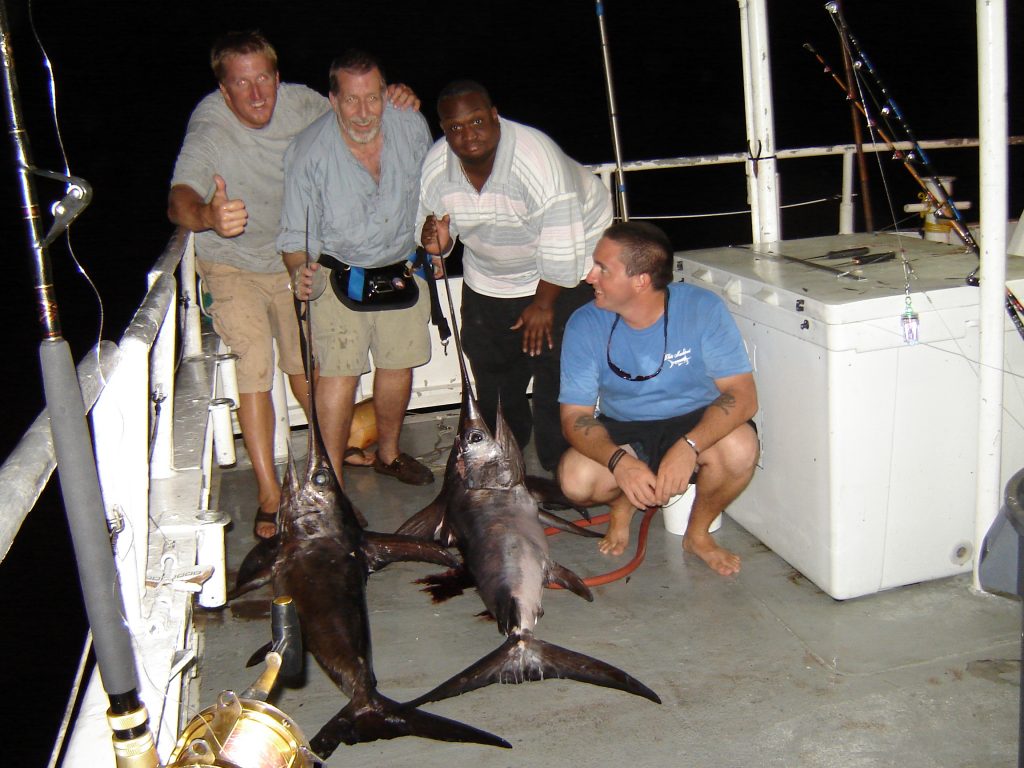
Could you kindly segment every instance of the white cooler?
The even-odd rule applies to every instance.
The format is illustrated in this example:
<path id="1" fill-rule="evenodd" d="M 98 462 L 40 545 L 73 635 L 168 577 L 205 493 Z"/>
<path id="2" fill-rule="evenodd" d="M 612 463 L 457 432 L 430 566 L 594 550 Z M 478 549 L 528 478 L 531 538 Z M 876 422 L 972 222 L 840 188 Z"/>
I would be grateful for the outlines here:
<path id="1" fill-rule="evenodd" d="M 832 597 L 843 599 L 970 570 L 977 547 L 973 539 L 978 406 L 978 290 L 963 283 L 978 259 L 961 248 L 893 235 L 849 235 L 776 243 L 769 246 L 720 248 L 676 253 L 676 278 L 711 289 L 725 299 L 745 340 L 754 367 L 760 406 L 757 417 L 762 447 L 761 463 L 749 488 L 728 508 L 728 514 Z M 1024 463 L 1024 343 L 1007 318 L 1002 471 L 1004 484 Z M 905 277 L 898 251 L 902 245 L 917 277 L 911 280 L 912 308 L 919 314 L 919 344 L 906 345 L 901 332 Z M 897 251 L 896 260 L 858 267 L 846 259 L 812 258 L 858 246 L 870 246 L 870 253 Z M 1015 257 L 1007 264 L 1008 286 L 1024 292 L 1024 263 Z"/>

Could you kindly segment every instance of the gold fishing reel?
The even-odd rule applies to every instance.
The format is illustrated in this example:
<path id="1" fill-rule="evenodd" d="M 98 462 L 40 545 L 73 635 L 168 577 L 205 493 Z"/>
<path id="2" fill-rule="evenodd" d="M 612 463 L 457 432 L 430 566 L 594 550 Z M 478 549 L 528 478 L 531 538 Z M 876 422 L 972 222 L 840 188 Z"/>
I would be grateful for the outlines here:
<path id="1" fill-rule="evenodd" d="M 263 701 L 240 697 L 230 690 L 220 693 L 216 704 L 200 712 L 185 728 L 171 754 L 168 768 L 180 768 L 186 766 L 216 766 L 220 768 L 313 768 L 322 764 L 308 746 L 308 741 L 294 722 L 279 709 Z"/>
<path id="2" fill-rule="evenodd" d="M 295 666 L 302 663 L 301 643 L 298 639 L 298 622 L 294 605 L 289 597 L 275 599 L 272 608 L 272 625 L 275 641 L 265 659 L 266 668 L 257 680 L 240 695 L 228 690 L 221 692 L 216 704 L 201 711 L 185 728 L 172 751 L 167 768 L 182 768 L 186 766 L 215 766 L 219 768 L 319 768 L 323 763 L 309 747 L 309 743 L 296 723 L 283 712 L 266 701 L 284 666 L 286 676 L 293 673 Z"/>

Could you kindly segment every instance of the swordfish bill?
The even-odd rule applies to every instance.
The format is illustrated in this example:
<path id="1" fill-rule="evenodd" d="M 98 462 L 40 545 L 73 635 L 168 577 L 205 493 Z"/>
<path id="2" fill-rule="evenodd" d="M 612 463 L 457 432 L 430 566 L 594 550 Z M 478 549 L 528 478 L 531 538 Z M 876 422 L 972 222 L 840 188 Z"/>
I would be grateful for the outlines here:
<path id="1" fill-rule="evenodd" d="M 458 562 L 454 555 L 437 545 L 398 535 L 365 532 L 330 463 L 321 437 L 311 383 L 308 456 L 300 478 L 289 455 L 278 519 L 280 539 L 270 571 L 276 595 L 290 595 L 297 609 L 306 647 L 334 683 L 350 700 L 314 737 L 309 744 L 317 754 L 326 759 L 340 743 L 350 744 L 412 735 L 444 741 L 465 742 L 509 748 L 510 744 L 497 736 L 450 719 L 439 717 L 387 698 L 379 692 L 372 664 L 371 638 L 365 588 L 368 573 L 396 560 L 424 560 L 452 566 Z M 307 305 L 307 339 L 309 326 Z"/>

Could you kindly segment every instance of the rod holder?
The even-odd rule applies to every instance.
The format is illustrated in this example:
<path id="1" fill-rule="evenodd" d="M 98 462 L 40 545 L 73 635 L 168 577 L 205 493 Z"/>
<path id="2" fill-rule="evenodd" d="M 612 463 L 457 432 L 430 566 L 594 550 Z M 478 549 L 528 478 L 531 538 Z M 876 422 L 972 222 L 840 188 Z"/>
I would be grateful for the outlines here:
<path id="1" fill-rule="evenodd" d="M 219 466 L 229 466 L 236 463 L 236 457 L 234 443 L 234 436 L 231 418 L 231 411 L 234 401 L 228 398 L 217 398 L 210 401 L 209 407 L 213 428 L 214 451 L 216 460 Z"/>
<path id="2" fill-rule="evenodd" d="M 226 604 L 226 563 L 224 530 L 230 519 L 227 515 L 214 510 L 200 510 L 196 517 L 199 524 L 197 532 L 197 566 L 212 566 L 214 572 L 204 583 L 198 597 L 199 604 L 205 608 L 218 608 Z"/>
<path id="3" fill-rule="evenodd" d="M 237 354 L 231 352 L 216 355 L 217 374 L 219 386 L 219 396 L 233 401 L 232 409 L 237 409 L 240 402 L 240 395 L 238 387 L 236 366 L 238 358 Z"/>

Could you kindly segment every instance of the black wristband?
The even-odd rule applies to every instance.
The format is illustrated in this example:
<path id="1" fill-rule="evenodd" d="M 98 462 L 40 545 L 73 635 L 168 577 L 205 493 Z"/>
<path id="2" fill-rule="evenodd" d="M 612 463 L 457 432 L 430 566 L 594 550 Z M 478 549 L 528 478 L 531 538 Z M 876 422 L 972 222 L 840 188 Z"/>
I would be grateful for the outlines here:
<path id="1" fill-rule="evenodd" d="M 610 472 L 614 473 L 614 470 L 622 458 L 627 453 L 625 449 L 619 447 L 612 455 L 607 462 L 607 466 Z"/>

